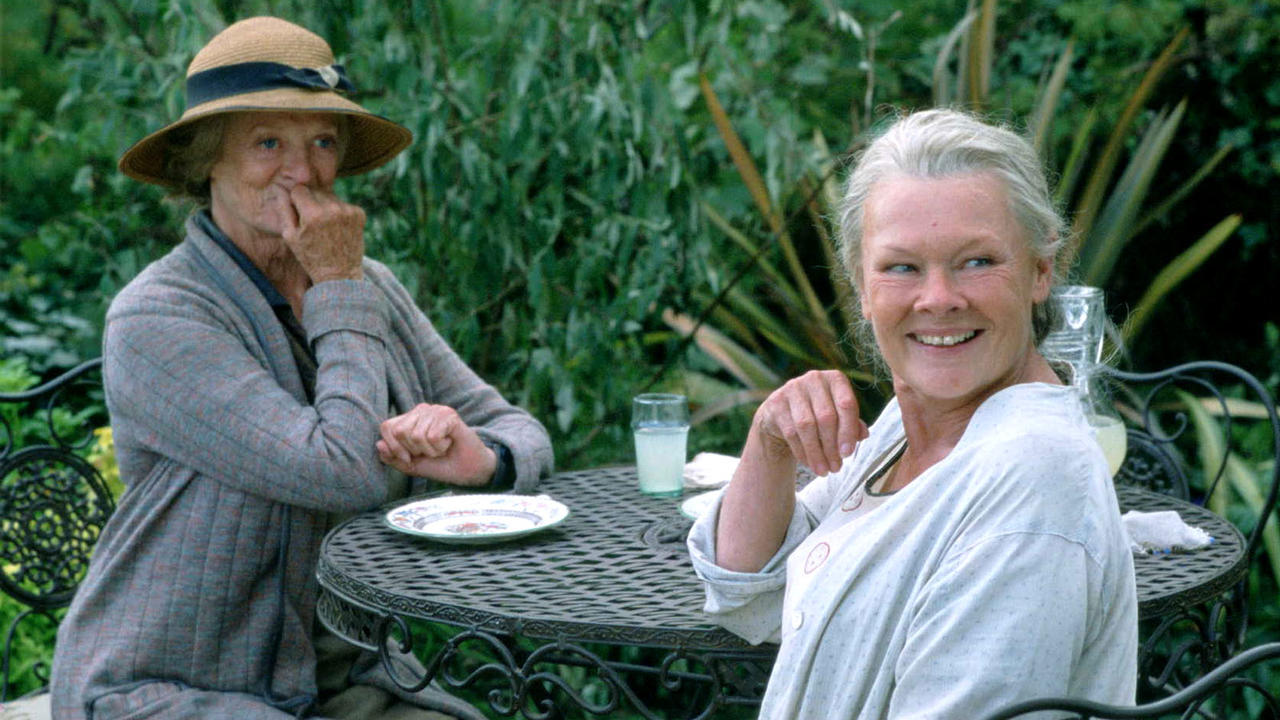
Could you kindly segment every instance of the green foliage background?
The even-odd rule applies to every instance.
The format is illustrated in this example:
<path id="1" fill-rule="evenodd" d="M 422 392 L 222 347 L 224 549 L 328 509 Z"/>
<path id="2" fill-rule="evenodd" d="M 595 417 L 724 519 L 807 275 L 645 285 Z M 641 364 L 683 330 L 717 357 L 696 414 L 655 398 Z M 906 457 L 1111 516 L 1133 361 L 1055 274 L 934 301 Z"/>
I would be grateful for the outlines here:
<path id="1" fill-rule="evenodd" d="M 728 283 L 782 315 L 768 280 L 707 218 L 707 206 L 766 249 L 763 261 L 779 262 L 774 233 L 753 202 L 706 110 L 697 75 L 705 73 L 783 216 L 823 303 L 836 304 L 812 219 L 806 216 L 806 183 L 836 180 L 865 129 L 896 107 L 928 106 L 934 62 L 948 32 L 965 13 L 964 2 L 710 1 L 575 0 L 246 2 L 122 0 L 110 3 L 45 0 L 5 6 L 0 61 L 0 245 L 9 261 L 0 280 L 0 350 L 27 355 L 40 373 L 95 354 L 103 312 L 115 290 L 176 241 L 185 209 L 164 204 L 159 190 L 132 182 L 115 171 L 114 161 L 130 143 L 181 114 L 184 65 L 205 40 L 231 20 L 265 12 L 291 18 L 327 37 L 361 89 L 356 99 L 413 129 L 416 143 L 392 165 L 369 176 L 343 181 L 342 192 L 368 210 L 368 251 L 392 266 L 465 359 L 551 428 L 562 468 L 627 459 L 626 401 L 645 386 L 675 386 L 698 398 L 726 388 L 690 387 L 691 377 L 734 383 L 701 353 L 689 350 L 659 317 L 665 307 L 700 319 Z M 1278 305 L 1267 287 L 1277 267 L 1277 209 L 1271 199 L 1280 160 L 1278 105 L 1276 2 L 1145 0 L 1117 5 L 1093 0 L 1067 0 L 1000 8 L 989 111 L 1017 122 L 1031 113 L 1038 90 L 1067 37 L 1078 47 L 1046 151 L 1052 165 L 1062 161 L 1083 111 L 1097 107 L 1102 125 L 1113 122 L 1147 63 L 1183 25 L 1195 31 L 1143 117 L 1186 97 L 1191 107 L 1151 194 L 1171 191 L 1221 145 L 1235 144 L 1234 154 L 1183 202 L 1132 241 L 1108 289 L 1113 312 L 1120 318 L 1157 271 L 1229 211 L 1245 217 L 1240 231 L 1156 315 L 1134 350 L 1135 366 L 1154 367 L 1193 357 L 1221 357 L 1265 376 L 1278 370 L 1262 334 Z M 747 418 L 745 410 L 709 424 L 694 445 L 732 451 Z M 807 369 L 774 347 L 750 347 L 782 377 Z"/>
<path id="2" fill-rule="evenodd" d="M 392 164 L 368 176 L 340 181 L 340 192 L 366 208 L 368 253 L 390 264 L 468 363 L 548 425 L 561 469 L 629 460 L 628 399 L 642 389 L 673 388 L 705 404 L 741 387 L 735 376 L 661 320 L 664 308 L 726 329 L 772 372 L 783 378 L 808 369 L 805 361 L 750 333 L 761 321 L 712 303 L 732 289 L 775 318 L 789 317 L 788 298 L 708 212 L 763 249 L 759 261 L 783 265 L 777 233 L 760 211 L 713 122 L 698 76 L 704 74 L 755 164 L 820 302 L 838 319 L 839 305 L 823 249 L 826 205 L 810 202 L 839 178 L 867 129 L 898 108 L 930 105 L 937 57 L 968 5 L 961 0 L 484 0 L 248 0 L 40 0 L 4 4 L 0 20 L 0 356 L 22 356 L 41 377 L 97 354 L 103 313 L 115 291 L 178 240 L 185 209 L 164 203 L 160 192 L 119 175 L 114 162 L 129 144 L 181 114 L 184 69 L 197 48 L 232 20 L 260 13 L 287 17 L 327 37 L 359 89 L 356 100 L 414 130 L 415 144 Z M 1161 306 L 1130 350 L 1134 367 L 1153 368 L 1209 357 L 1235 362 L 1277 386 L 1280 363 L 1273 323 L 1280 321 L 1274 283 L 1280 263 L 1280 203 L 1275 202 L 1280 152 L 1280 0 L 1132 0 L 1050 0 L 1001 6 L 995 27 L 989 113 L 1017 122 L 1028 116 L 1067 38 L 1075 41 L 1075 56 L 1045 150 L 1050 166 L 1060 170 L 1085 112 L 1095 109 L 1100 127 L 1113 124 L 1149 63 L 1183 26 L 1192 33 L 1137 120 L 1139 130 L 1184 98 L 1188 111 L 1150 193 L 1168 195 L 1222 146 L 1235 147 L 1210 178 L 1131 240 L 1107 286 L 1111 311 L 1121 319 L 1159 270 L 1230 212 L 1242 215 L 1240 230 Z M 750 415 L 747 405 L 695 428 L 691 449 L 736 452 Z M 847 338 L 838 332 L 832 351 L 854 357 Z M 865 385 L 869 413 L 882 397 Z"/>

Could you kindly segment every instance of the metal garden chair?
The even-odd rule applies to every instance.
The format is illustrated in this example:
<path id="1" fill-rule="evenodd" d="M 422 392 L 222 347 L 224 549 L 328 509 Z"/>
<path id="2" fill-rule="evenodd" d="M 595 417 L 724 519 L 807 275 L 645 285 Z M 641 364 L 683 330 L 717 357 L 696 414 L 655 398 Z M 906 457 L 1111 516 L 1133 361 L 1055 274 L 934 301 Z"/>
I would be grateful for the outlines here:
<path id="1" fill-rule="evenodd" d="M 1069 718 L 1073 720 L 1114 720 L 1127 719 L 1157 720 L 1172 718 L 1212 720 L 1234 718 L 1254 720 L 1280 720 L 1280 661 L 1280 642 L 1258 646 L 1237 655 L 1171 696 L 1136 706 L 1122 707 L 1069 698 L 1048 698 L 1021 702 L 988 716 L 984 720 L 1010 720 L 1027 716 L 1032 713 L 1049 713 L 1038 717 Z M 1257 678 L 1262 672 L 1250 674 L 1250 670 L 1260 671 L 1269 664 L 1271 681 Z"/>
<path id="2" fill-rule="evenodd" d="M 11 663 L 19 629 L 40 616 L 56 627 L 58 612 L 68 606 L 85 572 L 100 531 L 114 509 L 114 500 L 99 472 L 82 456 L 93 440 L 92 428 L 106 423 L 101 399 L 100 358 L 83 363 L 42 385 L 23 392 L 0 394 L 0 589 L 23 608 L 7 623 L 0 663 L 0 702 L 9 699 Z M 48 683 L 48 660 L 37 660 L 32 668 L 40 683 Z"/>

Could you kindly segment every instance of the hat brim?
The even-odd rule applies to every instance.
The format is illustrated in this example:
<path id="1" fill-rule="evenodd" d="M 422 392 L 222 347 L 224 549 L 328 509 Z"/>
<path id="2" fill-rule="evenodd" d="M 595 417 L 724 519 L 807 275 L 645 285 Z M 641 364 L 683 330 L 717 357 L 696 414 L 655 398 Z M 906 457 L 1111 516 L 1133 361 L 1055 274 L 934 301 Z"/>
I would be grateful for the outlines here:
<path id="1" fill-rule="evenodd" d="M 328 112 L 342 114 L 350 118 L 349 137 L 338 176 L 350 176 L 370 171 L 391 160 L 412 142 L 412 132 L 395 122 L 371 113 L 336 92 L 319 92 L 288 89 L 275 89 L 236 95 L 205 103 L 189 110 L 177 121 L 146 136 L 123 153 L 117 166 L 126 175 L 139 181 L 171 188 L 178 184 L 178 180 L 167 176 L 165 169 L 169 133 L 212 115 L 240 112 Z"/>

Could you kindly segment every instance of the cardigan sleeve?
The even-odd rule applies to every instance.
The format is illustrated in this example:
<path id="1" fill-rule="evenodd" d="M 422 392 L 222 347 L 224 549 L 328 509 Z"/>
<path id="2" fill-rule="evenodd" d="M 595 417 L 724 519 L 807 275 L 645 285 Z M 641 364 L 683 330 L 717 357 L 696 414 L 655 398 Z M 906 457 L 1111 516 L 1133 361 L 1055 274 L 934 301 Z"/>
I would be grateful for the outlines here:
<path id="1" fill-rule="evenodd" d="M 376 454 L 378 427 L 387 406 L 386 301 L 365 281 L 337 281 L 317 284 L 304 296 L 306 325 L 318 362 L 315 404 L 309 407 L 285 390 L 224 317 L 216 299 L 176 280 L 172 282 L 152 281 L 121 295 L 111 307 L 104 335 L 104 377 L 113 423 L 130 425 L 127 437 L 136 438 L 146 451 L 192 468 L 199 474 L 238 489 L 284 503 L 320 510 L 354 511 L 378 505 L 386 496 L 385 472 Z"/>
<path id="2" fill-rule="evenodd" d="M 406 290 L 383 264 L 366 260 L 367 276 L 378 284 L 387 295 L 393 312 L 399 313 L 401 322 L 408 327 L 412 337 L 408 339 L 425 359 L 425 396 L 428 403 L 450 406 L 482 439 L 501 443 L 510 450 L 515 471 L 515 490 L 531 491 L 541 478 L 553 472 L 554 457 L 549 435 L 541 423 L 525 410 L 510 403 L 491 385 L 478 376 L 446 342 L 423 311 L 413 301 Z"/>
<path id="3" fill-rule="evenodd" d="M 425 315 L 420 313 L 419 328 L 432 376 L 433 402 L 453 407 L 462 419 L 483 439 L 499 441 L 510 450 L 515 468 L 515 490 L 520 491 L 533 490 L 540 478 L 552 473 L 554 461 L 550 439 L 544 427 L 525 410 L 507 402 L 494 387 L 481 379 L 470 367 L 466 365 L 436 331 Z"/>

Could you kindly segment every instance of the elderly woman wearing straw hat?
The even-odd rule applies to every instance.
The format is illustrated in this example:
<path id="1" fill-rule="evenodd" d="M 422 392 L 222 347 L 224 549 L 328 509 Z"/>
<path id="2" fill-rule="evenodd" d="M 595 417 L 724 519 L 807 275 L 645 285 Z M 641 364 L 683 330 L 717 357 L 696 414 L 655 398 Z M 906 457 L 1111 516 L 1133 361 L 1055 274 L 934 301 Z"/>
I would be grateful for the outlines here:
<path id="1" fill-rule="evenodd" d="M 197 53 L 187 73 L 187 109 L 180 120 L 143 139 L 124 154 L 119 165 L 128 176 L 195 198 L 204 206 L 188 219 L 183 242 L 121 290 L 108 311 L 104 341 L 104 381 L 121 473 L 127 487 L 59 633 L 52 677 L 53 712 L 59 718 L 293 717 L 310 715 L 392 717 L 446 717 L 417 705 L 468 717 L 481 716 L 439 690 L 409 696 L 395 688 L 372 656 L 336 649 L 332 635 L 315 642 L 316 555 L 333 514 L 364 510 L 411 491 L 423 478 L 464 486 L 532 488 L 552 467 L 552 451 L 544 428 L 475 375 L 451 350 L 385 266 L 362 256 L 364 212 L 335 195 L 334 178 L 369 171 L 389 161 L 411 141 L 411 132 L 343 97 L 353 88 L 323 38 L 276 18 L 254 18 L 231 25 Z"/>

